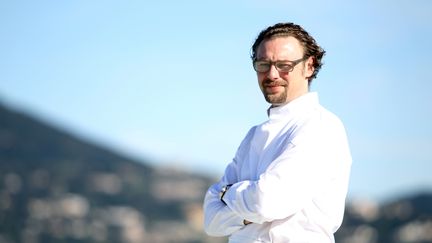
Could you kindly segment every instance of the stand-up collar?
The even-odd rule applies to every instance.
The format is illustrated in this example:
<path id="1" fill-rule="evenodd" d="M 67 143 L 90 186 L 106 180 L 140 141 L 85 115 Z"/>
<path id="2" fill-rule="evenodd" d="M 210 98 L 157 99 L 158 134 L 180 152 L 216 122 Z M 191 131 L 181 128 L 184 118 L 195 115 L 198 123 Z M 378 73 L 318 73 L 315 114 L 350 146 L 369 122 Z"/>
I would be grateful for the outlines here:
<path id="1" fill-rule="evenodd" d="M 309 92 L 293 100 L 286 104 L 279 106 L 274 107 L 272 106 L 267 110 L 267 114 L 268 114 L 270 120 L 277 120 L 287 116 L 291 116 L 295 114 L 301 113 L 309 110 L 319 104 L 318 94 L 315 92 Z"/>

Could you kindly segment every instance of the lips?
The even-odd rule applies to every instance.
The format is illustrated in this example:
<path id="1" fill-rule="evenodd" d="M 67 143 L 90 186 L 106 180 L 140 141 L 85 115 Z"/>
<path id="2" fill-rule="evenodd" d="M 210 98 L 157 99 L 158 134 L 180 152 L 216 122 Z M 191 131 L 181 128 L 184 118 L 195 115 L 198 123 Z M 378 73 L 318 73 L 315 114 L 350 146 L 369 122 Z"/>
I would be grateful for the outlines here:
<path id="1" fill-rule="evenodd" d="M 281 86 L 285 86 L 285 82 L 277 81 L 275 81 L 267 79 L 262 82 L 264 87 L 270 87 Z"/>
<path id="2" fill-rule="evenodd" d="M 281 87 L 284 85 L 280 84 L 274 84 L 270 85 L 264 85 L 264 87 L 269 88 L 277 87 Z"/>
<path id="3" fill-rule="evenodd" d="M 268 94 L 274 94 L 278 93 L 283 92 L 286 86 L 287 86 L 286 83 L 281 81 L 277 80 L 264 79 L 262 83 L 263 91 Z"/>
<path id="4" fill-rule="evenodd" d="M 282 90 L 283 88 L 283 86 L 281 85 L 268 85 L 264 86 L 267 93 L 276 93 Z"/>

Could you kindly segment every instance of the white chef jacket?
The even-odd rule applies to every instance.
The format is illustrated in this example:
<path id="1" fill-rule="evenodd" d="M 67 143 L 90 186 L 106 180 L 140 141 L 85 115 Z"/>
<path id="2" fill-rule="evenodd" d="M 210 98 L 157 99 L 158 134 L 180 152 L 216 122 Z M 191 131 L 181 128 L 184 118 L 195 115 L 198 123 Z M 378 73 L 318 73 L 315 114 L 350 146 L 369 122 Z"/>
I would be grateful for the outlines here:
<path id="1" fill-rule="evenodd" d="M 227 167 L 224 175 L 219 182 L 211 186 L 207 192 L 204 200 L 205 230 L 211 236 L 225 236 L 230 235 L 229 242 L 288 242 L 297 243 L 301 242 L 318 243 L 334 242 L 334 233 L 340 226 L 342 222 L 351 164 L 351 157 L 344 127 L 339 119 L 320 105 L 317 93 L 310 92 L 282 106 L 270 108 L 268 112 L 269 118 L 266 122 L 252 128 L 241 143 L 233 160 Z M 226 205 L 220 200 L 219 193 L 223 186 L 233 184 L 225 194 L 223 198 Z M 243 224 L 243 219 L 254 223 L 247 225 Z"/>

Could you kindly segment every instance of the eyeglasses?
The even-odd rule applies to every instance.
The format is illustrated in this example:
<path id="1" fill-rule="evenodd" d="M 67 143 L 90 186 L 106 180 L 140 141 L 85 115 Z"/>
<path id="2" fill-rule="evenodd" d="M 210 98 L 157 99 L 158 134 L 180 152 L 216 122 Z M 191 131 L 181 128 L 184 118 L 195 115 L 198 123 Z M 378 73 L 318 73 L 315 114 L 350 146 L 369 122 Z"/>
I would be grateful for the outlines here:
<path id="1" fill-rule="evenodd" d="M 263 73 L 268 72 L 271 68 L 272 65 L 274 65 L 278 71 L 283 72 L 291 72 L 294 68 L 296 65 L 305 60 L 309 57 L 305 56 L 301 58 L 293 61 L 274 61 L 276 62 L 261 60 L 256 60 L 253 62 L 253 66 L 256 72 Z"/>

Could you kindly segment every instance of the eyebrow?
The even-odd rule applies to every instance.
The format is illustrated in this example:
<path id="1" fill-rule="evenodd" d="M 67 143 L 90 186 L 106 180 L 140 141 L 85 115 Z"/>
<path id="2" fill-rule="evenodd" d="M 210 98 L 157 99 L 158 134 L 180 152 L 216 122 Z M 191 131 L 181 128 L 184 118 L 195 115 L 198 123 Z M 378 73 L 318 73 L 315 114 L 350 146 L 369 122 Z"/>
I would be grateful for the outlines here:
<path id="1" fill-rule="evenodd" d="M 299 59 L 293 60 L 278 60 L 274 61 L 267 59 L 256 59 L 256 61 L 261 61 L 276 62 L 293 62 L 297 60 Z"/>

